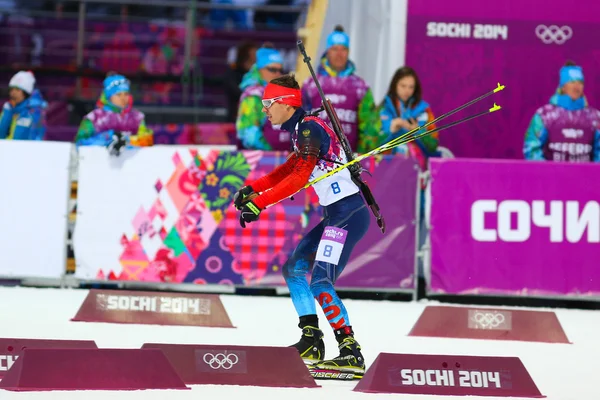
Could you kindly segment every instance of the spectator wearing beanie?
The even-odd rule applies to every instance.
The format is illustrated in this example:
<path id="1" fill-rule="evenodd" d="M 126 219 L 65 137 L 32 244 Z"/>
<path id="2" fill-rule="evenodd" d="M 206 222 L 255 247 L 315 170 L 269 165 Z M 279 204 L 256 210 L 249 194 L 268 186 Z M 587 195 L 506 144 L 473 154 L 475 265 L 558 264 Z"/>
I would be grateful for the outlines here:
<path id="1" fill-rule="evenodd" d="M 0 116 L 0 139 L 29 140 L 43 140 L 46 131 L 45 120 L 45 110 L 47 107 L 47 102 L 43 99 L 39 90 L 35 89 L 35 77 L 30 71 L 20 71 L 12 77 L 9 83 L 9 100 L 4 104 L 2 112 Z"/>
<path id="2" fill-rule="evenodd" d="M 348 139 L 353 151 L 361 153 L 367 152 L 378 146 L 383 139 L 381 131 L 381 120 L 371 90 L 365 81 L 355 73 L 355 65 L 349 58 L 350 39 L 341 26 L 337 26 L 333 32 L 327 37 L 326 48 L 316 72 L 320 84 L 326 97 L 330 99 L 338 115 L 342 128 Z M 321 105 L 321 99 L 317 87 L 310 76 L 302 85 L 303 108 L 308 111 L 318 109 Z M 326 114 L 322 112 L 320 117 L 328 121 Z"/>
<path id="3" fill-rule="evenodd" d="M 115 74 L 107 77 L 102 84 L 104 88 L 94 110 L 83 118 L 76 136 L 76 142 L 77 146 L 88 145 L 98 145 L 107 147 L 112 155 L 119 155 L 123 147 L 148 146 L 153 145 L 153 132 L 145 125 L 145 117 L 143 113 L 133 108 L 133 101 L 130 92 L 130 82 L 124 76 Z"/>
<path id="4" fill-rule="evenodd" d="M 600 162 L 600 111 L 589 106 L 586 98 L 583 93 L 584 85 L 584 77 L 582 68 L 568 61 L 561 69 L 559 73 L 559 86 L 556 92 L 550 99 L 549 103 L 538 109 L 534 115 L 526 132 L 523 150 L 524 158 L 528 160 L 578 162 Z"/>

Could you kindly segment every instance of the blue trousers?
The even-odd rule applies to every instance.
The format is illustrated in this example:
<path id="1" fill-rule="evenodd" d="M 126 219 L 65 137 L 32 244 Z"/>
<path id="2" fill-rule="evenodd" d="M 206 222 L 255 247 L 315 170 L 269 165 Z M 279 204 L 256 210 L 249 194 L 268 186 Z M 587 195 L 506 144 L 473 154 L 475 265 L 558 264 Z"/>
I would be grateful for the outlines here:
<path id="1" fill-rule="evenodd" d="M 341 300 L 334 289 L 335 282 L 342 272 L 348 261 L 354 247 L 367 231 L 370 223 L 370 213 L 361 195 L 356 193 L 324 208 L 324 219 L 303 238 L 283 267 L 283 275 L 290 291 L 291 298 L 299 317 L 316 314 L 315 298 L 319 303 L 328 321 L 334 330 L 351 325 L 347 312 Z M 315 261 L 317 249 L 324 230 L 328 226 L 333 226 L 344 229 L 348 232 L 341 256 L 337 265 L 321 261 Z M 306 276 L 312 266 L 312 272 L 310 286 Z"/>

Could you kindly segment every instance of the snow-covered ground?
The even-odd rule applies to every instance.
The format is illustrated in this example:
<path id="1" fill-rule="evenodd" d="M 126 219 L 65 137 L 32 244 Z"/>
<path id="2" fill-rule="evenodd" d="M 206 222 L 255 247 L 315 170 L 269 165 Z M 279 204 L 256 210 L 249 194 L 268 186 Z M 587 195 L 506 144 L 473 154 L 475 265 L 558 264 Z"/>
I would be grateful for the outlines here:
<path id="1" fill-rule="evenodd" d="M 490 356 L 516 356 L 520 358 L 540 390 L 549 400 L 600 400 L 600 387 L 598 383 L 598 361 L 600 357 L 600 312 L 592 311 L 555 309 L 556 314 L 572 344 L 551 344 L 522 342 L 408 337 L 408 333 L 425 307 L 433 302 L 412 303 L 356 300 L 345 300 L 357 338 L 361 344 L 368 364 L 380 353 L 447 354 Z M 289 298 L 222 295 L 221 299 L 236 329 L 71 322 L 87 294 L 87 290 L 15 288 L 2 287 L 0 291 L 0 337 L 94 340 L 100 348 L 138 348 L 146 342 L 164 343 L 286 346 L 298 340 L 300 334 L 294 309 Z M 58 399 L 138 399 L 148 400 L 171 399 L 234 399 L 242 395 L 245 400 L 287 399 L 285 400 L 395 398 L 408 400 L 441 398 L 446 399 L 464 399 L 464 397 L 366 394 L 352 391 L 356 382 L 316 381 L 322 388 L 312 389 L 286 389 L 232 386 L 196 385 L 189 391 L 77 392 L 18 392 L 0 391 L 0 400 L 25 399 L 53 400 Z M 336 342 L 323 317 L 320 324 L 325 327 L 328 356 L 337 355 Z"/>

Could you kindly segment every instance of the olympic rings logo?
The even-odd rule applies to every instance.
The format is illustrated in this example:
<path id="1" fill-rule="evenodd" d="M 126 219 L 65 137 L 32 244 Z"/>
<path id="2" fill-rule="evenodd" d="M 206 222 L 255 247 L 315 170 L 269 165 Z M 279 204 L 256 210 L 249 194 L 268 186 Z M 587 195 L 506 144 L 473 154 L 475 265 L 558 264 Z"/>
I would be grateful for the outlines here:
<path id="1" fill-rule="evenodd" d="M 222 368 L 226 370 L 231 369 L 234 365 L 238 363 L 239 359 L 237 355 L 232 353 L 228 354 L 219 353 L 215 354 L 210 353 L 206 353 L 203 357 L 203 361 L 213 369 L 217 369 Z"/>
<path id="2" fill-rule="evenodd" d="M 504 314 L 500 313 L 496 313 L 476 311 L 472 317 L 473 321 L 479 326 L 484 329 L 492 329 L 497 328 L 501 325 L 506 321 Z"/>
<path id="3" fill-rule="evenodd" d="M 560 45 L 564 44 L 568 40 L 573 36 L 573 30 L 569 26 L 565 26 L 559 27 L 556 25 L 544 26 L 546 25 L 538 25 L 535 30 L 536 35 L 542 42 L 546 44 L 550 44 L 554 43 Z"/>

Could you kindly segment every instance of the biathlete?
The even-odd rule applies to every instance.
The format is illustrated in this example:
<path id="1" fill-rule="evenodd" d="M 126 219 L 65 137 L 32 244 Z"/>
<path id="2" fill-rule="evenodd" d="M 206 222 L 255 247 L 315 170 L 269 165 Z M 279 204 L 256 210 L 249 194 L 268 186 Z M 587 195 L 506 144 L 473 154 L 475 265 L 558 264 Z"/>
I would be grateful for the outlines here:
<path id="1" fill-rule="evenodd" d="M 370 223 L 369 210 L 348 170 L 344 169 L 314 184 L 314 189 L 324 210 L 323 220 L 303 238 L 282 269 L 295 308 L 299 317 L 299 327 L 303 331 L 300 339 L 294 346 L 304 360 L 316 368 L 364 374 L 365 364 L 360 345 L 356 340 L 347 311 L 335 290 L 334 285 L 347 263 L 354 247 L 367 231 Z M 234 196 L 234 204 L 240 212 L 240 225 L 245 228 L 246 224 L 257 220 L 264 209 L 291 196 L 301 189 L 310 181 L 334 169 L 337 163 L 347 163 L 347 158 L 334 131 L 322 119 L 307 114 L 302 106 L 300 86 L 293 75 L 284 75 L 267 84 L 262 99 L 263 111 L 273 125 L 279 125 L 291 133 L 291 152 L 285 163 L 281 165 L 265 176 L 240 189 Z M 339 344 L 339 356 L 325 360 L 325 346 L 316 311 L 315 299 L 319 302 Z M 305 276 L 312 266 L 312 272 L 310 286 Z"/>

